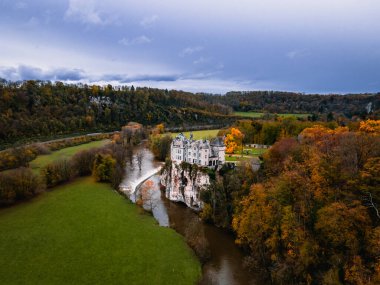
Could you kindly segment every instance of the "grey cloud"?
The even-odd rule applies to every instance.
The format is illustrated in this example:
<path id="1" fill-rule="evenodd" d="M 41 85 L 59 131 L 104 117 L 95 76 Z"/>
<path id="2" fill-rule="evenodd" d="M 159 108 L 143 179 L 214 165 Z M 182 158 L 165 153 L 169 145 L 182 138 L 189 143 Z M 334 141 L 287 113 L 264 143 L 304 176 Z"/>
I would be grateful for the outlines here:
<path id="1" fill-rule="evenodd" d="M 179 76 L 175 75 L 143 75 L 131 76 L 129 77 L 127 76 L 123 78 L 120 78 L 120 75 L 119 75 L 115 77 L 120 79 L 117 80 L 122 83 L 126 83 L 142 81 L 154 81 L 158 82 L 165 81 L 170 82 L 175 81 L 179 79 Z"/>
<path id="2" fill-rule="evenodd" d="M 203 46 L 194 46 L 192 47 L 187 47 L 182 50 L 179 55 L 182 57 L 188 56 L 193 54 L 194 53 L 199 52 L 203 50 Z"/>
<path id="3" fill-rule="evenodd" d="M 152 39 L 151 39 L 144 35 L 137 37 L 132 39 L 124 38 L 119 41 L 120 44 L 127 46 L 143 44 L 148 44 L 152 42 Z"/>
<path id="4" fill-rule="evenodd" d="M 145 28 L 151 27 L 159 18 L 158 15 L 153 15 L 149 17 L 145 17 L 140 21 L 140 25 Z"/>
<path id="5" fill-rule="evenodd" d="M 44 70 L 40 68 L 29 66 L 21 65 L 17 67 L 0 67 L 0 77 L 4 78 L 8 80 L 51 80 L 74 81 L 78 81 L 87 78 L 83 70 L 77 69 L 57 68 L 59 69 Z"/>
<path id="6" fill-rule="evenodd" d="M 104 5 L 102 7 L 102 2 L 98 2 L 93 0 L 69 0 L 69 6 L 65 13 L 65 19 L 70 20 L 79 21 L 85 24 L 100 25 L 105 25 L 113 23 L 117 21 L 117 15 L 111 11 L 106 10 Z"/>

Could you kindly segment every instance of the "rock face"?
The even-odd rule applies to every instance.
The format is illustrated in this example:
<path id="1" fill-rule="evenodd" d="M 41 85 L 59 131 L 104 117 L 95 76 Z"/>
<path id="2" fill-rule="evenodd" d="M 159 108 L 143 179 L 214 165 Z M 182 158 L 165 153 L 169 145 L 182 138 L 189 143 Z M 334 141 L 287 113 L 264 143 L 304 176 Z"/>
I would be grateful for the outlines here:
<path id="1" fill-rule="evenodd" d="M 169 200 L 177 202 L 183 202 L 189 207 L 195 210 L 199 210 L 202 209 L 202 202 L 200 199 L 200 192 L 206 188 L 210 183 L 210 179 L 208 174 L 201 168 L 200 169 L 197 165 L 185 163 L 178 164 L 173 162 L 165 167 L 161 176 L 161 184 L 166 188 L 165 193 L 166 196 Z"/>

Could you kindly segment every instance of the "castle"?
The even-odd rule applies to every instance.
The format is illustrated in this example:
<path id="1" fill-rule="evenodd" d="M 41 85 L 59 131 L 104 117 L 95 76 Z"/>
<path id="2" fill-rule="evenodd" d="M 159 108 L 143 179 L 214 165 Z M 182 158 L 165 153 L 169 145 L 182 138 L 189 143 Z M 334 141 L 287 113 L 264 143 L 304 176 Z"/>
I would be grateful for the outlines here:
<path id="1" fill-rule="evenodd" d="M 181 133 L 174 139 L 171 145 L 171 160 L 178 163 L 181 162 L 187 162 L 192 164 L 196 164 L 200 166 L 206 166 L 211 167 L 224 164 L 225 162 L 225 146 L 223 138 L 219 137 L 216 138 L 210 142 L 209 140 L 193 140 L 193 136 L 191 133 L 189 140 Z"/>

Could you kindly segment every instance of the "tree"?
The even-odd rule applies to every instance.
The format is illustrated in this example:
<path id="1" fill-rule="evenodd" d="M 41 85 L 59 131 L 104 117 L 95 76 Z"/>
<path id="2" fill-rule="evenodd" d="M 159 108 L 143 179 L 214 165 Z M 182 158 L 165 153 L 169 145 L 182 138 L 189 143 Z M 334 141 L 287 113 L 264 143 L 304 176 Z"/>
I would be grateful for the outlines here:
<path id="1" fill-rule="evenodd" d="M 147 180 L 149 181 L 144 182 L 140 190 L 140 194 L 141 196 L 142 202 L 144 209 L 151 211 L 157 206 L 157 202 L 154 197 L 154 191 L 156 191 L 153 186 L 154 186 L 154 184 L 152 180 Z"/>
<path id="2" fill-rule="evenodd" d="M 151 135 L 149 138 L 149 146 L 155 157 L 157 159 L 161 161 L 165 161 L 165 159 L 169 156 L 171 143 L 172 142 L 172 138 L 171 136 L 167 134 L 168 135 Z"/>
<path id="3" fill-rule="evenodd" d="M 364 132 L 374 134 L 380 134 L 380 120 L 365 120 L 367 121 L 362 121 L 360 122 L 360 126 L 359 130 L 362 132 Z"/>
<path id="4" fill-rule="evenodd" d="M 231 130 L 229 134 L 227 134 L 227 135 L 224 142 L 226 146 L 226 153 L 233 153 L 237 150 L 242 150 L 242 143 L 244 136 L 239 129 L 235 128 L 231 128 Z"/>
<path id="5" fill-rule="evenodd" d="M 96 180 L 100 182 L 111 182 L 116 161 L 111 155 L 107 154 L 103 155 L 104 154 L 97 154 L 95 158 L 93 169 L 93 174 Z"/>
<path id="6" fill-rule="evenodd" d="M 13 203 L 18 200 L 23 200 L 28 199 L 38 194 L 44 187 L 41 183 L 38 175 L 34 174 L 29 168 L 21 168 L 17 169 L 6 172 L 0 173 L 0 205 L 8 205 Z"/>
<path id="7" fill-rule="evenodd" d="M 72 179 L 75 175 L 74 170 L 72 166 L 72 162 L 68 160 L 64 159 L 65 160 L 60 160 L 49 164 L 42 169 L 41 171 L 43 176 L 45 180 L 46 186 L 49 188 L 68 181 Z"/>
<path id="8" fill-rule="evenodd" d="M 137 162 L 138 164 L 139 170 L 141 170 L 142 166 L 143 159 L 144 155 L 143 151 L 139 151 L 136 155 Z"/>
<path id="9" fill-rule="evenodd" d="M 84 176 L 89 175 L 92 173 L 94 161 L 95 160 L 96 152 L 93 150 L 85 150 L 75 154 L 72 159 L 73 165 L 73 167 L 79 176 Z"/>

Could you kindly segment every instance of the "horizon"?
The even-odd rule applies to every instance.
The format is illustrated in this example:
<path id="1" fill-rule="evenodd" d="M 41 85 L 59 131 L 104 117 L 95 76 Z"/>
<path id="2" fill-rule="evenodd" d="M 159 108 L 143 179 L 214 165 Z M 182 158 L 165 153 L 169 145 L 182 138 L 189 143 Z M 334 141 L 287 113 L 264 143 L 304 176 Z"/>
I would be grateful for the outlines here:
<path id="1" fill-rule="evenodd" d="M 278 91 L 299 93 L 307 95 L 351 94 L 380 93 L 380 28 L 376 11 L 380 11 L 380 3 L 373 0 L 358 1 L 354 0 L 322 0 L 317 3 L 298 0 L 276 1 L 242 0 L 235 4 L 229 1 L 186 1 L 179 3 L 169 0 L 164 0 L 159 3 L 151 0 L 142 2 L 137 0 L 104 2 L 93 0 L 25 1 L 4 0 L 0 4 L 0 17 L 2 40 L 0 47 L 0 77 L 12 81 L 24 80 L 61 81 L 67 83 L 133 86 L 185 91 L 195 93 L 223 94 L 236 91 Z"/>

